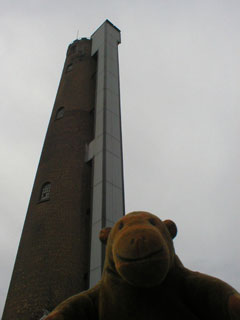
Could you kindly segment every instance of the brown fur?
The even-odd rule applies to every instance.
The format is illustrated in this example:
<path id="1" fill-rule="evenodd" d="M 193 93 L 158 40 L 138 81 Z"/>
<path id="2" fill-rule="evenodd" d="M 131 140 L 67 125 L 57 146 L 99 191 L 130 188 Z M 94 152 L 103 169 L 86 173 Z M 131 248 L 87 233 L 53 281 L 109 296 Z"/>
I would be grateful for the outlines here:
<path id="1" fill-rule="evenodd" d="M 175 253 L 172 239 L 176 236 L 177 230 L 175 223 L 170 220 L 162 221 L 157 217 L 147 212 L 133 212 L 119 220 L 112 229 L 108 228 L 101 231 L 100 240 L 107 244 L 104 270 L 101 281 L 93 288 L 70 298 L 61 303 L 45 320 L 123 320 L 148 320 L 185 319 L 192 320 L 197 319 L 240 320 L 240 295 L 230 286 L 221 280 L 196 272 L 190 271 L 184 267 Z"/>

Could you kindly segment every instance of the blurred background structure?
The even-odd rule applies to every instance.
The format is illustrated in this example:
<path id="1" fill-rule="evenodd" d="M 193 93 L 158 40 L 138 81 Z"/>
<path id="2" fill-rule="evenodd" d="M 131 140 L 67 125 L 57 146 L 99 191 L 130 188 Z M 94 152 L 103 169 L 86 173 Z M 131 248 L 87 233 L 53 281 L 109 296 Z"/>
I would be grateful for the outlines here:
<path id="1" fill-rule="evenodd" d="M 19 319 L 33 320 L 42 318 L 46 312 L 51 310 L 63 300 L 94 285 L 100 280 L 104 262 L 105 249 L 98 239 L 99 231 L 106 226 L 112 226 L 124 213 L 123 167 L 120 104 L 118 49 L 120 41 L 120 31 L 107 19 L 89 39 L 85 38 L 75 40 L 68 48 L 66 60 L 46 136 L 34 184 L 17 256 L 2 320 Z"/>

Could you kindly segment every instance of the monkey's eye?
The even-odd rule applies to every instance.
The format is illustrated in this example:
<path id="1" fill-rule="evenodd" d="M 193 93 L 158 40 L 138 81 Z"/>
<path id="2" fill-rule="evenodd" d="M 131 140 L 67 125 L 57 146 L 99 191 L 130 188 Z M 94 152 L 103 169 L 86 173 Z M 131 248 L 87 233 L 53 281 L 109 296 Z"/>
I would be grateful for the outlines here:
<path id="1" fill-rule="evenodd" d="M 124 225 L 123 222 L 120 222 L 119 226 L 118 227 L 120 231 L 122 229 Z"/>
<path id="2" fill-rule="evenodd" d="M 152 218 L 149 219 L 150 225 L 151 223 L 154 227 L 156 224 L 156 220 Z"/>

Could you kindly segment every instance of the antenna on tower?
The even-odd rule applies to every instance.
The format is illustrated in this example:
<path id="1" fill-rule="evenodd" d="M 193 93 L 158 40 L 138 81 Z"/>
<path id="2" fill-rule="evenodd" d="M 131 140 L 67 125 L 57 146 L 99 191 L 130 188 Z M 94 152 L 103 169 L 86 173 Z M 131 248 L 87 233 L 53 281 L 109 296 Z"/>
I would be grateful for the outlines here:
<path id="1" fill-rule="evenodd" d="M 77 35 L 76 39 L 78 40 L 79 36 L 79 28 L 77 31 Z"/>

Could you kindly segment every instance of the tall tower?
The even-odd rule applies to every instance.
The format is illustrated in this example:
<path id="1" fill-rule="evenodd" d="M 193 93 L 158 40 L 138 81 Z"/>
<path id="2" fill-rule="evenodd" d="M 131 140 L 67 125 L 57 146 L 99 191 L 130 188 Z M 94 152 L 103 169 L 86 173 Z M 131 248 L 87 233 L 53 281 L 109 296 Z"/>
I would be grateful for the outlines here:
<path id="1" fill-rule="evenodd" d="M 2 320 L 36 320 L 41 318 L 45 310 L 51 310 L 60 302 L 70 296 L 93 286 L 100 278 L 104 260 L 104 249 L 98 239 L 99 230 L 106 225 L 111 226 L 124 214 L 124 195 L 119 81 L 118 46 L 120 39 L 120 31 L 107 19 L 89 39 L 76 40 L 69 46 L 58 90 L 34 183 L 17 255 Z"/>

